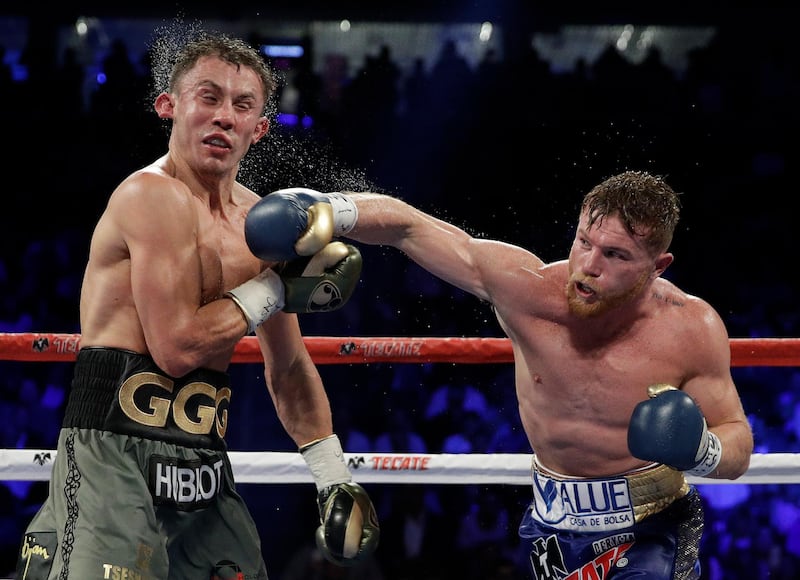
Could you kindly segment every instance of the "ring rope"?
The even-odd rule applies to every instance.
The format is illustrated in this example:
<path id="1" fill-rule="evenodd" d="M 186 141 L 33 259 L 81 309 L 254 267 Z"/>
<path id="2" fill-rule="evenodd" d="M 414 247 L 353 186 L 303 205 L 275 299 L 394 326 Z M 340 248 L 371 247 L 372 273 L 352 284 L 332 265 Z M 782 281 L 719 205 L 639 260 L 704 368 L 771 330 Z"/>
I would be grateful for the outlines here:
<path id="1" fill-rule="evenodd" d="M 315 363 L 320 364 L 413 363 L 449 363 L 472 364 L 510 363 L 514 360 L 510 342 L 508 338 L 454 337 L 441 338 L 427 337 L 304 337 L 305 344 Z M 75 360 L 79 348 L 80 334 L 38 333 L 0 333 L 0 360 L 52 362 Z M 731 366 L 800 366 L 800 338 L 733 338 L 729 340 L 731 349 Z M 263 361 L 256 337 L 247 335 L 236 345 L 232 363 L 258 363 Z"/>
<path id="2" fill-rule="evenodd" d="M 529 485 L 532 454 L 353 454 L 345 453 L 356 481 L 367 483 L 487 483 Z M 388 362 L 407 363 L 443 362 L 473 364 L 512 363 L 513 357 L 509 339 L 501 338 L 304 337 L 305 342 L 315 364 L 347 364 Z M 245 483 L 294 483 L 313 482 L 300 454 L 287 452 L 242 452 L 230 451 L 236 480 Z M 52 333 L 0 333 L 0 360 L 51 362 L 74 360 L 79 349 L 80 335 Z M 791 338 L 730 339 L 732 366 L 800 366 L 800 339 Z M 748 472 L 735 481 L 688 477 L 690 482 L 707 484 L 722 483 L 800 483 L 800 454 L 775 453 L 771 454 L 753 454 Z M 0 480 L 40 481 L 49 479 L 56 451 L 46 449 L 0 449 Z M 258 362 L 262 360 L 256 337 L 245 337 L 237 344 L 232 361 L 237 363 Z"/>
<path id="3" fill-rule="evenodd" d="M 441 484 L 494 484 L 531 485 L 532 454 L 464 454 L 344 453 L 355 481 L 362 483 Z M 313 479 L 302 456 L 296 452 L 255 452 L 229 451 L 235 479 L 239 483 L 284 484 L 312 483 Z M 710 479 L 687 476 L 689 482 L 699 484 L 800 484 L 800 454 L 779 453 L 765 454 L 752 454 L 750 469 L 737 480 Z M 41 481 L 49 480 L 56 451 L 45 449 L 0 449 L 0 480 Z"/>

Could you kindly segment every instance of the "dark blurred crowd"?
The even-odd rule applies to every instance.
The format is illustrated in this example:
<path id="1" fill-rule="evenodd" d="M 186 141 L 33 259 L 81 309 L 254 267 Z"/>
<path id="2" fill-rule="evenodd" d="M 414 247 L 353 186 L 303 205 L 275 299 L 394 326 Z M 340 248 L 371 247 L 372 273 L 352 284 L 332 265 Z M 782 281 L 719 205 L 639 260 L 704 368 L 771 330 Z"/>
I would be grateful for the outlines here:
<path id="1" fill-rule="evenodd" d="M 454 42 L 445 41 L 434 65 L 402 72 L 387 45 L 334 90 L 312 71 L 308 60 L 274 63 L 277 68 L 296 67 L 292 79 L 299 96 L 293 117 L 274 115 L 272 135 L 243 168 L 243 178 L 262 194 L 285 186 L 308 186 L 323 190 L 372 188 L 397 195 L 472 232 L 529 247 L 547 261 L 566 257 L 582 193 L 609 175 L 627 169 L 645 169 L 664 176 L 682 196 L 684 214 L 672 247 L 677 259 L 666 275 L 684 288 L 709 300 L 721 313 L 732 337 L 798 337 L 796 258 L 791 237 L 800 207 L 788 170 L 797 164 L 796 133 L 799 126 L 800 67 L 787 36 L 720 27 L 708 45 L 691 52 L 685 72 L 667 68 L 655 47 L 641 64 L 631 64 L 612 45 L 596 60 L 557 75 L 534 49 L 510 52 L 502 58 L 489 51 L 477 67 L 469 66 Z M 20 82 L 0 70 L 0 102 L 6 130 L 3 158 L 9 179 L 0 224 L 4 239 L 0 257 L 0 332 L 78 332 L 78 295 L 92 227 L 117 181 L 166 151 L 166 132 L 151 109 L 151 62 L 133 62 L 119 39 L 104 65 L 105 81 L 87 96 L 84 71 L 69 51 L 50 59 L 27 56 L 28 78 Z M 525 563 L 515 531 L 531 491 L 525 486 L 466 484 L 462 486 L 372 485 L 384 538 L 374 560 L 355 570 L 327 566 L 313 548 L 316 509 L 312 487 L 252 484 L 239 486 L 260 525 L 268 567 L 274 579 L 465 580 L 523 580 Z M 335 428 L 348 452 L 530 453 L 518 420 L 510 365 L 385 364 L 321 366 L 332 401 Z M 393 250 L 367 247 L 360 288 L 342 311 L 301 318 L 306 336 L 502 336 L 488 305 L 432 278 Z M 703 485 L 708 520 L 702 550 L 706 578 L 715 580 L 800 578 L 800 485 Z M 0 448 L 54 448 L 69 383 L 71 364 L 0 361 Z M 734 367 L 734 375 L 753 426 L 758 453 L 800 453 L 800 368 Z M 230 369 L 236 386 L 228 438 L 232 450 L 291 450 L 291 442 L 277 423 L 257 365 L 237 364 Z M 12 572 L 21 531 L 46 494 L 46 482 L 0 482 L 0 575 Z"/>

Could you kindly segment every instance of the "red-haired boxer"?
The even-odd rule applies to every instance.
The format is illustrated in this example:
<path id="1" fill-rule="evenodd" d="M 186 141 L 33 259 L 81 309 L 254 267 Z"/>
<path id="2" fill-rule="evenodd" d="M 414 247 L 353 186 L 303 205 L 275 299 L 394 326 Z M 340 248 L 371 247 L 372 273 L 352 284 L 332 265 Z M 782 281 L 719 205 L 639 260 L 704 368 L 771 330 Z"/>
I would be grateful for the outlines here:
<path id="1" fill-rule="evenodd" d="M 738 479 L 748 468 L 753 446 L 752 433 L 730 372 L 729 338 L 721 317 L 706 301 L 686 293 L 661 276 L 674 259 L 668 251 L 679 216 L 679 197 L 661 177 L 629 170 L 603 181 L 584 196 L 569 257 L 549 264 L 525 249 L 495 240 L 479 239 L 394 197 L 370 193 L 320 193 L 307 190 L 287 190 L 266 196 L 250 213 L 291 224 L 301 242 L 288 255 L 313 252 L 343 228 L 352 240 L 395 247 L 433 274 L 489 303 L 513 346 L 517 395 L 521 420 L 534 453 L 532 501 L 518 530 L 528 549 L 532 575 L 539 580 L 558 578 L 611 578 L 686 579 L 699 577 L 699 544 L 703 528 L 703 513 L 697 489 L 687 484 L 684 473 L 713 478 Z M 272 248 L 272 243 L 247 229 L 256 253 Z M 333 216 L 333 225 L 316 228 L 317 216 Z"/>

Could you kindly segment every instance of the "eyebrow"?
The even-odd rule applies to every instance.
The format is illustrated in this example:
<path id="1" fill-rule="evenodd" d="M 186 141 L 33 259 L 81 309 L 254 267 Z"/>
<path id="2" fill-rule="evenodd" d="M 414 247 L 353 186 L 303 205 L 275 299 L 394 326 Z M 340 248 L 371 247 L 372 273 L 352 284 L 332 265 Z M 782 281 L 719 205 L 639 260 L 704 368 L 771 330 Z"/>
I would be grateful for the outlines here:
<path id="1" fill-rule="evenodd" d="M 612 251 L 617 253 L 624 254 L 627 256 L 631 256 L 634 254 L 630 249 L 614 245 L 608 245 L 600 244 L 592 242 L 592 245 L 602 248 L 604 252 Z M 577 230 L 577 235 L 585 239 L 589 238 L 585 228 L 580 225 Z"/>
<path id="2" fill-rule="evenodd" d="M 222 87 L 220 85 L 209 79 L 202 79 L 195 84 L 193 88 L 211 88 L 217 90 L 222 90 Z"/>
<path id="3" fill-rule="evenodd" d="M 222 91 L 223 87 L 217 83 L 210 79 L 205 79 L 199 81 L 195 86 L 199 88 L 206 87 L 210 87 L 216 90 Z M 258 93 L 251 90 L 242 92 L 242 96 L 254 98 L 257 98 Z"/>

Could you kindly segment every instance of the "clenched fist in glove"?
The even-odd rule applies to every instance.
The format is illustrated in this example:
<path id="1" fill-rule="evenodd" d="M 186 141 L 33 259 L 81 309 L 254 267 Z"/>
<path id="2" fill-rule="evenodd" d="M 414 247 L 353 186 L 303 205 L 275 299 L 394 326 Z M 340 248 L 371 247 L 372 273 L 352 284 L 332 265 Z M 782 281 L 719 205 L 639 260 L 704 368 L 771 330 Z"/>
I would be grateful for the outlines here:
<path id="1" fill-rule="evenodd" d="M 356 222 L 358 214 L 356 206 L 350 198 L 338 192 L 322 193 L 306 188 L 289 188 L 270 193 L 257 202 L 249 211 L 245 221 L 245 239 L 252 253 L 265 261 L 285 261 L 316 253 L 336 236 L 344 235 L 352 229 Z"/>
<path id="2" fill-rule="evenodd" d="M 357 247 L 339 242 L 331 242 L 312 257 L 299 258 L 284 265 L 279 274 L 268 268 L 253 278 L 226 293 L 237 304 L 247 321 L 249 334 L 279 310 L 295 313 L 323 312 L 335 310 L 345 304 L 352 294 L 358 282 L 362 267 L 362 259 Z"/>
<path id="3" fill-rule="evenodd" d="M 283 268 L 279 269 L 279 273 L 285 287 L 285 302 L 284 311 L 300 313 L 331 311 L 338 309 L 349 299 L 357 285 L 362 268 L 362 258 L 358 248 L 341 242 L 331 242 L 312 257 L 298 258 L 287 263 Z"/>
<path id="4" fill-rule="evenodd" d="M 311 471 L 318 490 L 317 499 L 320 517 L 320 524 L 315 534 L 317 546 L 328 560 L 342 566 L 355 565 L 373 553 L 379 543 L 380 531 L 376 512 L 372 503 L 365 490 L 358 484 L 352 481 L 352 476 L 344 461 L 344 456 L 338 437 L 333 435 L 302 446 L 300 451 Z"/>
<path id="5" fill-rule="evenodd" d="M 704 476 L 713 472 L 717 467 L 721 459 L 722 451 L 720 441 L 707 427 L 705 418 L 693 399 L 685 393 L 669 385 L 658 384 L 648 387 L 649 399 L 641 402 L 635 407 L 628 429 L 628 446 L 631 454 L 637 458 L 661 463 L 696 476 Z"/>

